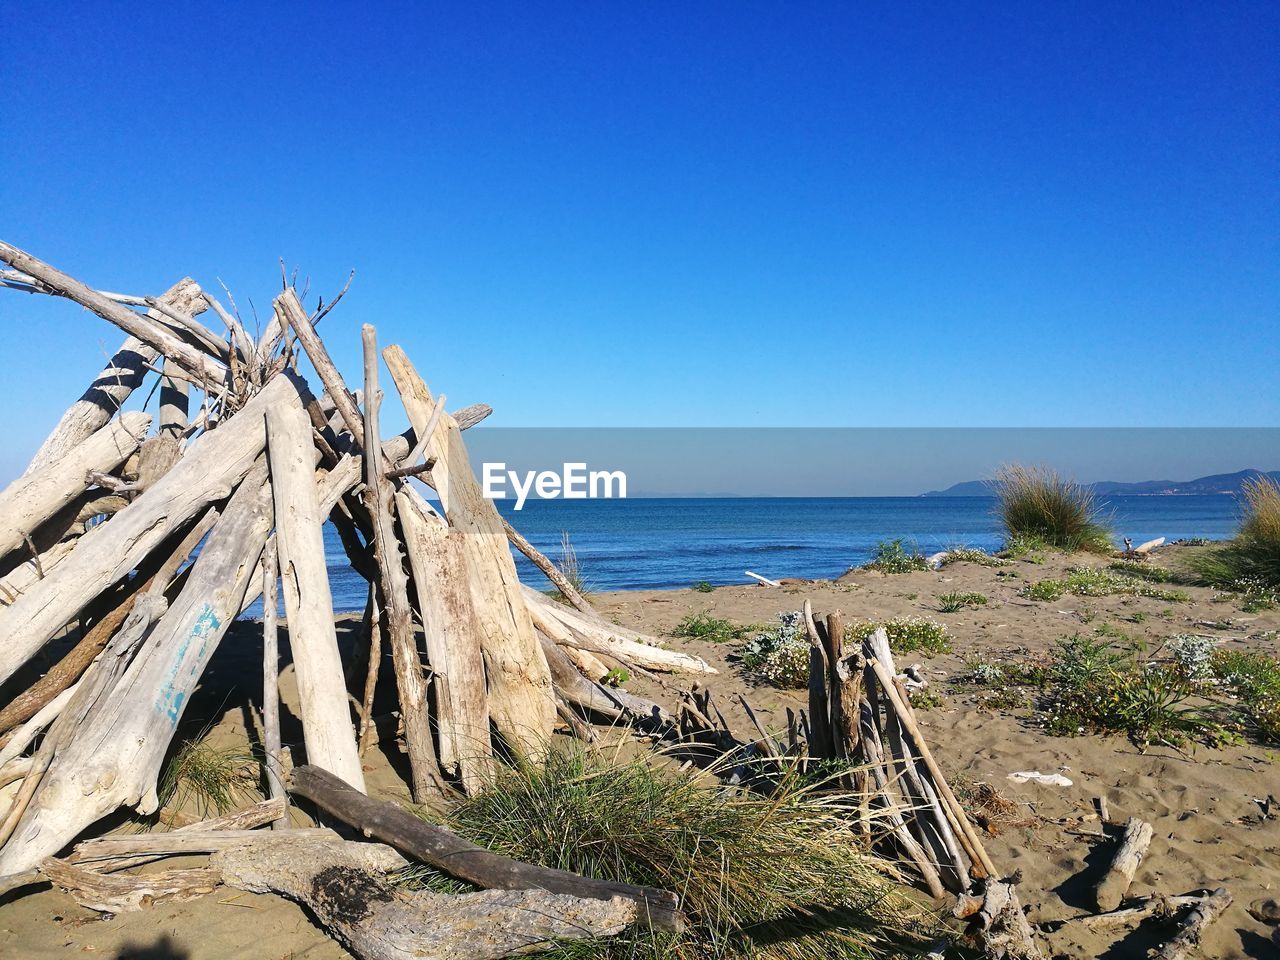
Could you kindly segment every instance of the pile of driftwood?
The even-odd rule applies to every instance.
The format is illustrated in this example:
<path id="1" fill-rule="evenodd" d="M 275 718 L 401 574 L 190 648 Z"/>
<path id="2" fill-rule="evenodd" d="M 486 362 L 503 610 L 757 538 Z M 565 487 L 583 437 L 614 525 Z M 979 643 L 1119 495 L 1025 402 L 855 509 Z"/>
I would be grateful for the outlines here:
<path id="1" fill-rule="evenodd" d="M 0 242 L 0 286 L 68 298 L 121 328 L 129 337 L 49 435 L 22 476 L 0 493 L 0 883 L 5 890 L 43 877 L 115 906 L 189 894 L 219 881 L 278 891 L 304 901 L 361 956 L 391 955 L 412 929 L 470 924 L 473 909 L 510 916 L 519 897 L 486 893 L 469 899 L 386 894 L 380 875 L 399 855 L 368 845 L 347 846 L 329 833 L 252 831 L 267 820 L 281 822 L 287 797 L 279 732 L 277 603 L 283 593 L 307 764 L 336 778 L 352 798 L 364 794 L 363 754 L 376 734 L 372 705 L 379 669 L 389 648 L 397 687 L 399 726 L 416 801 L 477 790 L 497 755 L 537 758 L 562 722 L 579 722 L 586 711 L 642 722 L 651 709 L 599 683 L 614 663 L 649 670 L 713 672 L 704 662 L 602 620 L 551 564 L 503 521 L 476 481 L 461 433 L 490 413 L 483 404 L 447 414 L 398 346 L 378 351 L 374 327 L 363 327 L 364 375 L 359 394 L 348 388 L 315 328 L 339 299 L 310 311 L 286 279 L 264 330 L 251 332 L 238 314 L 187 278 L 159 297 L 126 296 L 93 289 L 19 249 Z M 229 625 L 263 596 L 263 737 L 271 803 L 229 823 L 208 822 L 162 840 L 91 841 L 60 861 L 56 856 L 93 825 L 124 806 L 146 815 L 158 809 L 157 779 L 186 706 Z M 673 896 L 585 893 L 578 887 L 538 885 L 542 892 L 520 894 L 534 910 L 491 943 L 476 938 L 460 956 L 498 956 L 546 938 L 614 933 L 640 916 L 674 924 Z M 322 534 L 325 521 L 335 524 L 351 566 L 370 582 L 361 677 L 339 654 Z M 202 875 L 122 874 L 118 870 L 178 850 L 217 853 Z M 380 433 L 380 365 L 387 367 L 413 429 L 386 439 Z M 556 581 L 569 606 L 520 585 L 508 542 L 514 542 Z M 344 896 L 384 904 L 373 932 L 343 922 Z M 158 419 L 121 407 L 152 377 L 160 390 Z M 483 887 L 512 887 L 510 868 L 477 878 Z M 315 390 L 298 370 L 304 354 L 320 382 Z M 224 337 L 198 319 L 209 310 L 227 328 Z M 414 478 L 434 489 L 440 510 L 424 497 Z"/>

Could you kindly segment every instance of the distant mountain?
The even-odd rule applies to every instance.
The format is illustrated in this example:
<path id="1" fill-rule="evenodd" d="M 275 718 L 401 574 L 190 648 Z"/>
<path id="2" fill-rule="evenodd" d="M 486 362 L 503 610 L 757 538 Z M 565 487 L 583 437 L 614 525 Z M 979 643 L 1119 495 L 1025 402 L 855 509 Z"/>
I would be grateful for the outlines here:
<path id="1" fill-rule="evenodd" d="M 1138 496 L 1238 495 L 1245 481 L 1263 476 L 1280 484 L 1280 471 L 1263 472 L 1255 469 L 1248 469 L 1233 473 L 1212 475 L 1188 481 L 1157 480 L 1132 482 L 1102 481 L 1081 485 L 1100 495 Z M 958 483 L 944 490 L 924 493 L 924 497 L 988 497 L 994 495 L 990 482 L 974 480 Z"/>

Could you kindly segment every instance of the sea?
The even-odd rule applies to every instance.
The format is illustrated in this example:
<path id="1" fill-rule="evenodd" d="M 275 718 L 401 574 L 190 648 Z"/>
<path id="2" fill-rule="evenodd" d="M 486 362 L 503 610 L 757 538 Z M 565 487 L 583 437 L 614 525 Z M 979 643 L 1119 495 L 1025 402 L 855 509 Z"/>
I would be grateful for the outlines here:
<path id="1" fill-rule="evenodd" d="M 530 541 L 556 563 L 561 559 L 563 538 L 567 536 L 589 591 L 683 588 L 705 580 L 712 585 L 747 584 L 746 569 L 767 577 L 834 578 L 869 559 L 881 541 L 897 539 L 926 554 L 962 545 L 994 551 L 1003 538 L 991 497 L 885 497 L 881 498 L 649 498 L 574 500 L 528 500 L 521 511 L 513 510 L 514 500 L 496 501 L 501 512 Z M 1130 537 L 1136 544 L 1152 539 L 1227 539 L 1235 534 L 1240 512 L 1238 501 L 1230 495 L 1207 496 L 1116 496 L 1099 500 L 1118 537 Z M 335 532 L 327 527 L 325 544 L 336 611 L 362 611 L 368 594 L 365 582 L 349 568 Z M 541 587 L 546 580 L 523 556 L 516 554 L 517 567 L 524 582 Z"/>

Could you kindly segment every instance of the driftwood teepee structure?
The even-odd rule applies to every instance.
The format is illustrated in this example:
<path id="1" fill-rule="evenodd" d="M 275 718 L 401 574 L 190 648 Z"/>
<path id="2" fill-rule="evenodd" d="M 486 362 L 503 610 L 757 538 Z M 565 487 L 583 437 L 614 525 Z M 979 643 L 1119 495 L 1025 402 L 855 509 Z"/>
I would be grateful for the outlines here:
<path id="1" fill-rule="evenodd" d="M 559 719 L 576 707 L 627 716 L 636 706 L 601 684 L 600 652 L 648 669 L 711 671 L 700 659 L 660 648 L 651 638 L 603 622 L 567 583 L 561 587 L 577 611 L 520 585 L 509 540 L 557 579 L 560 573 L 501 519 L 476 482 L 461 433 L 491 412 L 483 404 L 448 414 L 398 346 L 379 351 L 373 326 L 363 327 L 364 376 L 359 394 L 348 388 L 315 328 L 336 301 L 309 311 L 293 286 L 283 285 L 265 330 L 252 336 L 238 316 L 188 278 L 156 298 L 97 291 L 13 246 L 0 242 L 0 285 L 68 298 L 121 328 L 128 337 L 80 399 L 67 410 L 23 474 L 0 493 L 0 876 L 20 877 L 44 863 L 97 821 L 123 806 L 148 814 L 157 808 L 157 777 L 186 704 L 229 626 L 264 593 L 264 719 L 268 775 L 278 802 L 283 797 L 276 690 L 276 594 L 282 594 L 297 677 L 307 761 L 358 791 L 365 789 L 360 757 L 370 738 L 373 693 L 384 642 L 392 658 L 413 797 L 476 789 L 497 750 L 537 759 Z M 368 677 L 348 677 L 339 656 L 322 536 L 323 523 L 334 522 L 352 567 L 371 583 Z M 413 428 L 385 439 L 380 428 L 383 363 Z M 131 393 L 154 375 L 160 386 L 159 417 L 121 410 Z M 66 653 L 42 671 L 35 666 L 55 638 L 74 640 Z M 223 337 L 198 319 L 211 310 L 228 332 Z M 312 386 L 298 370 L 304 353 L 320 382 Z M 415 479 L 435 489 L 439 511 L 424 497 Z"/>

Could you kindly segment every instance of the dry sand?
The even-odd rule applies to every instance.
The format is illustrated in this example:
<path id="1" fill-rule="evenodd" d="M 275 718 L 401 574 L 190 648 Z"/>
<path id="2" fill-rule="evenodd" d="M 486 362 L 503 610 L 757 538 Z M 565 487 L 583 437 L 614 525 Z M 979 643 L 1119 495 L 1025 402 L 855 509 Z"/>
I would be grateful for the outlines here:
<path id="1" fill-rule="evenodd" d="M 601 611 L 621 624 L 665 635 L 688 613 L 706 611 L 739 624 L 764 623 L 810 599 L 818 612 L 842 611 L 847 620 L 924 614 L 948 626 L 955 652 L 929 658 L 905 655 L 899 665 L 919 662 L 945 696 L 944 704 L 919 714 L 943 769 L 954 778 L 993 785 L 1017 806 L 989 831 L 987 846 L 998 866 L 1023 876 L 1020 892 L 1034 921 L 1058 920 L 1088 911 L 1090 888 L 1115 845 L 1092 815 L 1094 797 L 1107 796 L 1113 819 L 1136 815 L 1154 823 L 1155 838 L 1129 893 L 1181 894 L 1225 884 L 1235 903 L 1205 938 L 1203 957 L 1275 957 L 1270 928 L 1250 917 L 1245 908 L 1255 899 L 1276 896 L 1280 880 L 1280 818 L 1263 819 L 1258 800 L 1280 792 L 1276 749 L 1251 744 L 1142 751 L 1121 737 L 1051 738 L 1038 729 L 1030 709 L 986 709 L 976 688 L 951 684 L 971 658 L 998 659 L 1051 650 L 1057 637 L 1107 624 L 1154 645 L 1176 633 L 1212 634 L 1228 644 L 1279 654 L 1280 611 L 1242 614 L 1238 602 L 1192 587 L 1190 604 L 1131 597 L 1067 597 L 1046 604 L 1017 597 L 1022 583 L 1058 574 L 1074 560 L 1050 557 L 1042 566 L 1020 561 L 1006 572 L 964 563 L 943 570 L 889 576 L 859 571 L 835 582 L 780 588 L 725 587 L 708 594 L 687 590 L 602 594 L 593 598 Z M 59 891 L 49 889 L 0 902 L 0 957 L 83 957 L 195 959 L 347 957 L 294 905 L 279 898 L 224 891 L 196 902 L 164 905 L 107 920 L 83 909 Z M 216 742 L 244 741 L 247 714 L 229 688 L 253 689 L 257 675 L 256 644 L 249 636 L 226 642 L 192 711 L 219 720 L 212 733 Z M 802 693 L 746 684 L 731 645 L 682 640 L 672 642 L 704 657 L 721 671 L 709 682 L 723 711 L 744 738 L 751 736 L 733 695 L 745 692 L 768 727 L 783 728 L 786 707 L 803 707 Z M 1055 947 L 1068 957 L 1139 958 L 1161 938 L 1144 932 L 1120 939 L 1055 940 Z M 368 758 L 370 788 L 381 796 L 408 798 L 399 772 L 404 761 L 394 746 Z M 938 612 L 938 594 L 969 589 L 989 596 L 986 607 L 948 615 Z M 635 678 L 629 687 L 670 704 L 689 677 Z M 1007 774 L 1027 770 L 1062 774 L 1073 781 L 1070 787 L 1013 784 Z M 299 738 L 296 718 L 286 710 L 284 739 Z M 1180 548 L 1168 548 L 1158 562 L 1178 564 Z M 282 677 L 286 702 L 292 700 L 291 669 Z M 349 643 L 352 623 L 346 620 L 341 633 Z"/>

